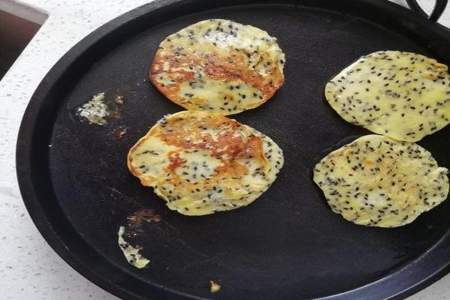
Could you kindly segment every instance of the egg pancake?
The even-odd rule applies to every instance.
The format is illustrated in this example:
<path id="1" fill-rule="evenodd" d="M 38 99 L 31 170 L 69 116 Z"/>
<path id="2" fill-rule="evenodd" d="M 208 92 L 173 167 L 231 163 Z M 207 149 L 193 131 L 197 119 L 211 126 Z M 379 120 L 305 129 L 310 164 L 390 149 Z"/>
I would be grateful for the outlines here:
<path id="1" fill-rule="evenodd" d="M 235 209 L 249 204 L 258 198 L 275 180 L 284 162 L 282 151 L 275 142 L 265 135 L 250 127 L 216 113 L 196 111 L 183 111 L 165 117 L 150 129 L 148 133 L 131 148 L 128 155 L 128 167 L 132 174 L 139 178 L 143 186 L 153 187 L 156 194 L 165 200 L 168 207 L 182 214 L 194 216 L 211 214 L 215 212 Z"/>
<path id="2" fill-rule="evenodd" d="M 360 225 L 383 227 L 398 227 L 412 222 L 422 213 L 428 211 L 447 199 L 449 190 L 448 169 L 438 166 L 437 162 L 427 150 L 414 143 L 396 141 L 387 137 L 378 135 L 366 135 L 332 152 L 323 158 L 314 168 L 314 181 L 322 190 L 329 205 L 334 212 L 340 214 L 347 220 Z"/>
<path id="3" fill-rule="evenodd" d="M 193 24 L 165 38 L 160 44 L 150 69 L 150 80 L 159 91 L 172 101 L 188 110 L 194 110 L 216 112 L 226 115 L 233 114 L 257 107 L 271 98 L 282 85 L 284 81 L 283 69 L 285 61 L 285 56 L 278 44 L 276 38 L 270 36 L 267 32 L 253 26 L 240 24 L 229 20 L 215 19 L 209 19 Z"/>
<path id="4" fill-rule="evenodd" d="M 433 133 L 441 129 L 450 123 L 450 79 L 447 66 L 425 56 L 415 53 L 395 51 L 378 51 L 362 57 L 334 77 L 325 87 L 325 97 L 335 111 L 344 119 L 350 123 L 364 127 L 375 133 L 382 134 L 401 141 L 417 142 L 425 136 Z"/>

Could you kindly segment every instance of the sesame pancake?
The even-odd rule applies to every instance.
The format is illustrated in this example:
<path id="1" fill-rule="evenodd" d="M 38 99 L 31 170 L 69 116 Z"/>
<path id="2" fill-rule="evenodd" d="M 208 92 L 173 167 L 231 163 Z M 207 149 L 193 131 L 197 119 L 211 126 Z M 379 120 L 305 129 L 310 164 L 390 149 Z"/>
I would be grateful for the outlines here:
<path id="1" fill-rule="evenodd" d="M 211 214 L 215 212 L 230 210 L 248 205 L 259 197 L 275 180 L 284 162 L 282 151 L 270 138 L 250 127 L 216 113 L 193 111 L 183 111 L 163 118 L 142 138 L 130 149 L 128 156 L 128 167 L 132 174 L 139 178 L 143 185 L 153 187 L 156 194 L 165 200 L 169 208 L 182 214 L 194 216 Z"/>
<path id="2" fill-rule="evenodd" d="M 405 225 L 413 221 L 422 213 L 428 211 L 447 199 L 449 189 L 448 170 L 438 165 L 431 153 L 415 143 L 397 141 L 384 136 L 376 135 L 366 135 L 332 152 L 322 159 L 314 168 L 314 181 L 322 190 L 329 205 L 334 212 L 340 214 L 347 220 L 362 225 L 380 227 L 396 227 Z"/>
<path id="3" fill-rule="evenodd" d="M 278 44 L 276 38 L 270 36 L 267 32 L 253 26 L 240 24 L 229 20 L 215 19 L 209 19 L 191 25 L 165 38 L 160 44 L 153 61 L 150 72 L 150 80 L 159 91 L 172 101 L 188 110 L 195 110 L 215 112 L 226 115 L 234 114 L 257 107 L 269 100 L 282 85 L 284 81 L 283 69 L 285 61 L 285 56 Z"/>
<path id="4" fill-rule="evenodd" d="M 325 87 L 325 97 L 335 111 L 344 119 L 350 123 L 364 127 L 375 133 L 382 134 L 401 141 L 417 142 L 425 136 L 433 133 L 441 129 L 450 123 L 450 79 L 447 66 L 432 59 L 416 53 L 393 51 L 378 51 L 362 57 L 334 77 Z"/>

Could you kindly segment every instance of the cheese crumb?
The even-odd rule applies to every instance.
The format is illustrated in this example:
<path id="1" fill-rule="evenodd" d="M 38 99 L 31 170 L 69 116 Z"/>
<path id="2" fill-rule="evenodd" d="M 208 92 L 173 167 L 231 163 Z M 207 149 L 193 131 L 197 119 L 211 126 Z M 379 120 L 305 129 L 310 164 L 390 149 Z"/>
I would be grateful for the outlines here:
<path id="1" fill-rule="evenodd" d="M 105 93 L 103 92 L 97 94 L 92 97 L 92 99 L 77 109 L 78 115 L 83 118 L 87 119 L 90 124 L 105 125 L 107 122 L 106 118 L 110 115 L 107 105 L 104 103 Z"/>
<path id="2" fill-rule="evenodd" d="M 221 287 L 219 284 L 212 280 L 210 280 L 210 292 L 212 293 L 216 293 L 220 291 Z"/>
<path id="3" fill-rule="evenodd" d="M 126 241 L 125 242 L 124 236 L 125 232 L 125 228 L 124 226 L 120 226 L 118 234 L 118 242 L 119 246 L 123 253 L 128 263 L 139 269 L 146 267 L 150 262 L 150 260 L 142 256 L 139 252 L 139 251 L 143 249 L 139 247 L 134 247 Z"/>

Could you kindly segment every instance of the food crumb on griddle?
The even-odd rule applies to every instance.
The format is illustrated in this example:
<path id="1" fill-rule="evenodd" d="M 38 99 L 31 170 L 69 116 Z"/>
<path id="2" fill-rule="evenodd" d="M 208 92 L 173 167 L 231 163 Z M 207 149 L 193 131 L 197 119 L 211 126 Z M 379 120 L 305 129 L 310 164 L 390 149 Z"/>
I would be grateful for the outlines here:
<path id="1" fill-rule="evenodd" d="M 117 104 L 122 105 L 124 102 L 124 97 L 121 95 L 117 95 L 115 98 L 114 102 Z"/>
<path id="2" fill-rule="evenodd" d="M 221 285 L 216 282 L 212 280 L 209 281 L 210 285 L 210 292 L 212 293 L 216 293 L 220 291 L 221 289 Z"/>
<path id="3" fill-rule="evenodd" d="M 121 139 L 127 134 L 128 128 L 129 127 L 122 126 L 118 126 L 113 132 L 113 136 L 117 139 Z"/>
<path id="4" fill-rule="evenodd" d="M 125 233 L 125 228 L 124 226 L 120 226 L 118 233 L 118 243 L 119 247 L 123 253 L 128 263 L 135 267 L 139 269 L 145 268 L 150 262 L 150 260 L 144 257 L 140 252 L 143 248 L 142 247 L 137 245 L 133 246 L 128 242 L 124 239 Z"/>
<path id="5" fill-rule="evenodd" d="M 90 124 L 105 125 L 107 122 L 106 118 L 110 115 L 110 113 L 107 106 L 104 102 L 105 97 L 105 93 L 101 92 L 93 96 L 91 100 L 85 103 L 80 107 L 77 110 L 78 115 L 82 118 L 86 119 Z"/>
<path id="6" fill-rule="evenodd" d="M 109 121 L 121 118 L 121 110 L 125 102 L 123 95 L 114 95 L 110 92 L 101 92 L 96 94 L 88 101 L 82 104 L 76 108 L 75 113 L 78 118 L 82 121 L 86 121 L 90 124 L 93 124 L 102 126 L 108 124 Z M 126 130 L 121 130 L 124 132 L 120 138 L 126 133 Z"/>
<path id="7" fill-rule="evenodd" d="M 131 215 L 127 217 L 129 227 L 135 227 L 141 225 L 142 221 L 149 223 L 153 222 L 158 223 L 161 221 L 161 217 L 152 209 L 143 208 L 135 212 Z"/>

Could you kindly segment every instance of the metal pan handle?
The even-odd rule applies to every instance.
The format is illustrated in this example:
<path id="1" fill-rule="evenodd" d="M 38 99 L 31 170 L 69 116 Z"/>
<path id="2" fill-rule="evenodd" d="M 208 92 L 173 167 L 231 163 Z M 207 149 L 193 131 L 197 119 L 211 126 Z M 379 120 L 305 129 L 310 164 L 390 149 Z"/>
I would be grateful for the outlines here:
<path id="1" fill-rule="evenodd" d="M 435 1 L 435 5 L 430 15 L 428 17 L 428 15 L 421 7 L 418 3 L 417 0 L 406 0 L 407 3 L 410 8 L 414 11 L 426 18 L 433 23 L 438 21 L 445 9 L 447 5 L 448 1 L 449 0 L 437 0 Z"/>

